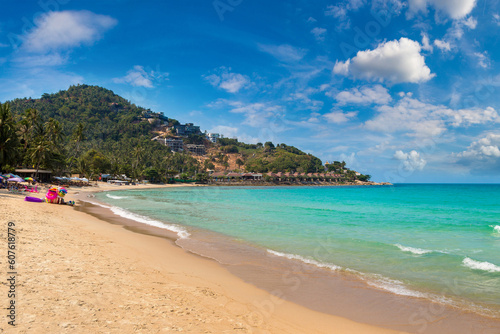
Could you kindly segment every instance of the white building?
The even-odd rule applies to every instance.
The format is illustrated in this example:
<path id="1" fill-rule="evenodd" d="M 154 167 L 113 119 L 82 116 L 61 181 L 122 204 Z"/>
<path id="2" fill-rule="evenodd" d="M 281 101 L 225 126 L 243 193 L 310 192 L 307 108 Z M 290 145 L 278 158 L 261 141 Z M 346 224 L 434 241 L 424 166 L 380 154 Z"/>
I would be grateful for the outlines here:
<path id="1" fill-rule="evenodd" d="M 218 133 L 206 133 L 206 138 L 212 142 L 215 143 L 221 138 L 224 136 Z"/>

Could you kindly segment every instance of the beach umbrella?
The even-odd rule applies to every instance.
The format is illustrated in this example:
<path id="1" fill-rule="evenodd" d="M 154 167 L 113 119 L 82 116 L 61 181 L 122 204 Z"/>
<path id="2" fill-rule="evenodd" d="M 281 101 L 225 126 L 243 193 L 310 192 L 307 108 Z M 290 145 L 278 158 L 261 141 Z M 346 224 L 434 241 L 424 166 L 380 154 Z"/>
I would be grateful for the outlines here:
<path id="1" fill-rule="evenodd" d="M 87 178 L 84 178 L 80 179 L 84 182 L 87 182 L 88 184 L 89 180 Z"/>
<path id="2" fill-rule="evenodd" d="M 21 182 L 25 181 L 23 179 L 18 177 L 13 177 L 15 178 L 10 178 L 6 181 L 13 182 Z"/>
<path id="3" fill-rule="evenodd" d="M 34 181 L 34 179 L 30 177 L 27 177 L 23 179 L 26 181 Z"/>

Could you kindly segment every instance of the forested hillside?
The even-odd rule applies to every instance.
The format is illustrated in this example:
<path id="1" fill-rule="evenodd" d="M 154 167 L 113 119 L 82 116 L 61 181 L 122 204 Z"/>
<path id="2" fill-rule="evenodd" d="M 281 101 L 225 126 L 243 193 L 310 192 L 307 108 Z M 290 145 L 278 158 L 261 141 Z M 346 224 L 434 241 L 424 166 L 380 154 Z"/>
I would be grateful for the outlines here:
<path id="1" fill-rule="evenodd" d="M 244 144 L 235 139 L 222 138 L 216 144 L 209 142 L 203 135 L 189 136 L 181 138 L 186 143 L 204 145 L 209 153 L 205 157 L 195 156 L 191 153 L 171 153 L 171 148 L 151 139 L 160 135 L 164 137 L 172 135 L 171 131 L 164 130 L 179 122 L 162 116 L 163 122 L 144 116 L 155 113 L 135 105 L 101 86 L 78 85 L 54 94 L 43 94 L 40 99 L 20 98 L 3 103 L 0 124 L 0 134 L 4 143 L 0 146 L 0 168 L 3 172 L 19 167 L 27 167 L 39 169 L 51 169 L 57 174 L 77 173 L 92 178 L 102 173 L 117 175 L 125 174 L 134 178 L 156 181 L 164 181 L 173 175 L 182 173 L 184 178 L 206 178 L 206 170 L 234 170 L 265 173 L 270 172 L 292 172 L 311 173 L 325 171 L 321 160 L 294 147 L 283 144 L 274 145 L 270 142 L 254 144 Z"/>

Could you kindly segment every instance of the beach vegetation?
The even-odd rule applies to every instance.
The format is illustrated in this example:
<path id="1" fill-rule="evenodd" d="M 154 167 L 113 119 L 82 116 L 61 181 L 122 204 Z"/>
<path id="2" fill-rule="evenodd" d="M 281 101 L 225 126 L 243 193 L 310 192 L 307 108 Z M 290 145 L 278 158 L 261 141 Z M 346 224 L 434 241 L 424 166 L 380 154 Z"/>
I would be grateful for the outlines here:
<path id="1" fill-rule="evenodd" d="M 171 181 L 175 175 L 186 175 L 191 179 L 197 179 L 208 171 L 237 170 L 255 173 L 297 172 L 302 173 L 322 173 L 326 171 L 320 159 L 293 146 L 270 142 L 251 144 L 240 142 L 235 138 L 219 138 L 217 143 L 210 142 L 202 134 L 193 134 L 182 137 L 183 144 L 205 145 L 209 157 L 200 158 L 187 151 L 174 152 L 160 140 L 151 140 L 156 137 L 163 138 L 169 135 L 179 138 L 170 131 L 173 125 L 180 125 L 178 121 L 140 107 L 102 87 L 86 85 L 76 85 L 53 94 L 45 93 L 40 99 L 20 98 L 0 104 L 0 166 L 4 171 L 9 166 L 49 169 L 60 175 L 78 174 L 96 180 L 100 174 L 125 175 L 134 179 L 155 182 Z M 336 162 L 326 165 L 327 172 L 344 173 L 345 162 Z M 348 177 L 355 179 L 356 175 L 350 173 Z M 362 180 L 370 177 L 361 175 Z"/>

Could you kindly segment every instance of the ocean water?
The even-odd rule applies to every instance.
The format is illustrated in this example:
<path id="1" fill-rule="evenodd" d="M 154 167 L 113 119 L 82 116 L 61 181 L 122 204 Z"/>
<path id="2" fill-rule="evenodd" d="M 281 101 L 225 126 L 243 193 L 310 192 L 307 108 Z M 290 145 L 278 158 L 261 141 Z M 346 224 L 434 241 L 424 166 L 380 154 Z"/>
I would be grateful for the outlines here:
<path id="1" fill-rule="evenodd" d="M 105 192 L 97 195 L 98 199 L 107 203 L 116 214 L 176 232 L 180 238 L 193 238 L 200 229 L 218 232 L 232 239 L 246 242 L 266 250 L 270 255 L 301 261 L 329 270 L 354 274 L 374 288 L 397 294 L 429 299 L 500 319 L 500 185 L 418 184 L 401 184 L 392 186 L 350 187 L 193 187 Z"/>

